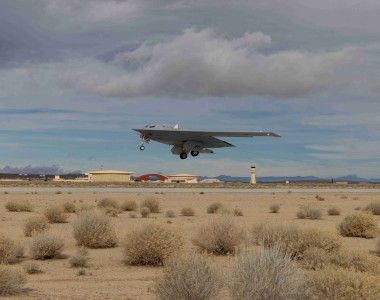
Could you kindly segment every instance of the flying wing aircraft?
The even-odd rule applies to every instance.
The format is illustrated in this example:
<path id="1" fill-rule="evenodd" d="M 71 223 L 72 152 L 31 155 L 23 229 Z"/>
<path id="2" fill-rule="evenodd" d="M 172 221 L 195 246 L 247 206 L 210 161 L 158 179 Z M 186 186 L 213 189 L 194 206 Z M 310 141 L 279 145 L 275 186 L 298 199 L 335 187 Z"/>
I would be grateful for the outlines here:
<path id="1" fill-rule="evenodd" d="M 201 131 L 187 130 L 180 128 L 178 124 L 173 127 L 162 125 L 147 125 L 142 128 L 132 129 L 140 133 L 141 143 L 140 150 L 145 150 L 145 144 L 152 140 L 165 144 L 172 145 L 171 152 L 176 155 L 179 155 L 181 159 L 186 159 L 189 153 L 194 157 L 199 155 L 199 153 L 215 153 L 209 148 L 235 147 L 235 146 L 227 142 L 217 138 L 218 137 L 253 137 L 257 136 L 262 137 L 281 137 L 277 134 L 272 132 L 256 131 L 258 132 L 250 131 Z"/>

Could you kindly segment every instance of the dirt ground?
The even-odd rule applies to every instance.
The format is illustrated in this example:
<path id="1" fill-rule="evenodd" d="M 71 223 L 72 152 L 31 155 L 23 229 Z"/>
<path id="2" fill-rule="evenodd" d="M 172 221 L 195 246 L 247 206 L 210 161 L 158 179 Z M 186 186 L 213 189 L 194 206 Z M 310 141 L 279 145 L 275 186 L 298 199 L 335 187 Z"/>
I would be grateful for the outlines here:
<path id="1" fill-rule="evenodd" d="M 254 224 L 265 223 L 290 224 L 305 228 L 310 227 L 332 232 L 336 232 L 336 227 L 345 215 L 354 212 L 356 207 L 364 207 L 371 201 L 380 199 L 380 193 L 319 193 L 326 201 L 318 201 L 315 197 L 317 193 L 223 193 L 182 193 L 153 194 L 143 193 L 139 194 L 123 193 L 67 193 L 59 194 L 51 193 L 31 194 L 10 192 L 9 194 L 0 193 L 0 232 L 14 239 L 22 242 L 26 251 L 26 257 L 19 263 L 22 265 L 32 260 L 29 256 L 29 248 L 30 238 L 24 237 L 23 232 L 23 224 L 25 219 L 33 215 L 41 214 L 48 205 L 73 201 L 78 205 L 83 204 L 95 205 L 97 201 L 103 198 L 116 199 L 120 204 L 126 199 L 134 199 L 140 201 L 150 196 L 154 196 L 160 200 L 162 213 L 154 214 L 149 219 L 135 218 L 130 218 L 127 211 L 112 219 L 121 245 L 124 236 L 136 226 L 151 221 L 166 223 L 165 211 L 170 209 L 176 212 L 177 216 L 169 225 L 178 228 L 183 234 L 187 241 L 187 250 L 192 249 L 191 238 L 196 232 L 199 225 L 215 217 L 206 213 L 207 206 L 214 201 L 221 201 L 225 207 L 232 209 L 236 207 L 243 209 L 244 217 L 234 217 L 236 223 L 249 230 Z M 39 274 L 27 275 L 27 284 L 28 292 L 10 298 L 35 299 L 154 299 L 153 291 L 154 279 L 162 273 L 162 267 L 136 267 L 126 266 L 122 260 L 122 252 L 120 246 L 112 249 L 89 249 L 90 265 L 85 276 L 77 276 L 77 269 L 69 267 L 68 259 L 57 259 L 41 261 L 33 261 L 39 264 L 44 273 Z M 76 252 L 76 246 L 72 230 L 72 222 L 76 219 L 76 214 L 70 214 L 69 222 L 64 224 L 52 224 L 50 231 L 65 239 L 65 245 L 63 253 L 69 257 Z M 296 219 L 295 214 L 301 204 L 311 204 L 323 210 L 323 218 L 319 220 L 304 220 Z M 369 252 L 374 251 L 378 239 L 344 238 L 345 245 L 351 249 Z M 29 199 L 35 207 L 35 211 L 31 213 L 23 212 L 7 212 L 4 206 L 7 201 L 20 200 Z M 197 214 L 193 217 L 187 217 L 179 216 L 182 207 L 192 207 Z M 215 257 L 214 260 L 223 268 L 227 269 L 231 257 Z M 328 216 L 326 210 L 332 206 L 338 206 L 343 213 L 339 216 Z M 275 203 L 281 206 L 279 214 L 269 213 L 269 206 Z M 376 219 L 380 226 L 380 216 L 376 216 Z M 221 297 L 226 298 L 226 294 Z"/>

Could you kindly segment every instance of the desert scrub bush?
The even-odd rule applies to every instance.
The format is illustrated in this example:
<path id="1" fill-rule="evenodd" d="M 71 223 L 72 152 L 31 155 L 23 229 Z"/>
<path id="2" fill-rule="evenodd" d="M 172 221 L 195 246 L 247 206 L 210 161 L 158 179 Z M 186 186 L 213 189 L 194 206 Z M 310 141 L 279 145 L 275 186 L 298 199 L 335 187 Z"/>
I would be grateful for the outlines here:
<path id="1" fill-rule="evenodd" d="M 219 293 L 222 287 L 221 279 L 218 271 L 206 258 L 199 255 L 188 255 L 170 259 L 168 261 L 164 268 L 164 273 L 162 277 L 156 281 L 156 293 L 159 299 L 166 300 L 175 300 L 179 299 L 186 300 L 200 300 L 215 299 Z"/>
<path id="2" fill-rule="evenodd" d="M 84 247 L 82 246 L 78 248 L 76 255 L 72 256 L 69 260 L 70 266 L 73 267 L 87 267 L 89 258 L 88 257 L 88 250 Z"/>
<path id="3" fill-rule="evenodd" d="M 102 210 L 104 210 L 105 214 L 111 217 L 117 217 L 119 214 L 120 210 L 113 207 L 106 207 Z"/>
<path id="4" fill-rule="evenodd" d="M 150 197 L 148 198 L 147 198 L 141 203 L 141 207 L 145 207 L 149 208 L 151 214 L 152 213 L 159 213 L 160 211 L 160 204 L 158 200 L 154 198 Z"/>
<path id="5" fill-rule="evenodd" d="M 232 272 L 229 286 L 232 299 L 254 299 L 258 300 L 265 299 L 293 299 L 297 296 L 302 285 L 302 277 L 300 272 L 292 261 L 289 255 L 285 254 L 275 248 L 262 250 L 258 253 L 250 252 L 243 252 L 237 256 Z"/>
<path id="6" fill-rule="evenodd" d="M 129 199 L 125 200 L 121 207 L 122 210 L 125 211 L 136 211 L 138 209 L 138 205 L 136 201 L 132 199 Z"/>
<path id="7" fill-rule="evenodd" d="M 151 212 L 149 208 L 147 207 L 141 207 L 140 212 L 142 217 L 144 218 L 148 218 Z"/>
<path id="8" fill-rule="evenodd" d="M 181 211 L 181 215 L 184 216 L 195 216 L 195 210 L 194 212 L 193 208 L 189 207 L 184 207 L 186 208 L 182 208 Z"/>
<path id="9" fill-rule="evenodd" d="M 123 254 L 125 263 L 131 265 L 163 265 L 166 260 L 182 250 L 184 243 L 182 236 L 177 232 L 166 226 L 154 223 L 150 223 L 134 230 L 125 237 L 123 245 Z"/>
<path id="10" fill-rule="evenodd" d="M 5 296 L 15 294 L 21 292 L 23 289 L 24 284 L 25 286 L 26 280 L 25 273 L 19 268 L 12 266 L 8 266 L 0 264 L 0 296 Z"/>
<path id="11" fill-rule="evenodd" d="M 25 200 L 26 201 L 8 201 L 5 205 L 5 207 L 8 211 L 13 212 L 31 212 L 33 211 L 33 207 L 31 203 L 29 201 Z"/>
<path id="12" fill-rule="evenodd" d="M 376 202 L 372 202 L 367 205 L 363 210 L 366 211 L 370 212 L 374 215 L 380 215 L 380 202 L 378 201 Z"/>
<path id="13" fill-rule="evenodd" d="M 89 210 L 81 213 L 73 224 L 74 236 L 79 246 L 84 246 L 90 248 L 106 248 L 115 247 L 117 243 L 117 239 L 116 234 L 112 226 L 110 217 L 104 214 L 104 212 L 95 210 Z"/>
<path id="14" fill-rule="evenodd" d="M 39 265 L 33 262 L 28 262 L 24 265 L 24 269 L 27 274 L 34 274 L 43 273 Z"/>
<path id="15" fill-rule="evenodd" d="M 319 195 L 317 195 L 315 196 L 316 200 L 320 201 L 324 201 L 325 199 L 325 198 Z"/>
<path id="16" fill-rule="evenodd" d="M 167 212 L 166 210 L 165 216 L 168 218 L 175 218 L 176 216 L 175 212 L 172 210 L 168 210 Z"/>
<path id="17" fill-rule="evenodd" d="M 46 217 L 42 216 L 35 216 L 28 218 L 24 224 L 24 234 L 26 237 L 30 237 L 34 234 L 36 233 L 40 233 L 49 229 L 49 225 L 47 220 Z"/>
<path id="18" fill-rule="evenodd" d="M 327 210 L 327 214 L 332 216 L 336 216 L 341 214 L 341 210 L 337 207 L 332 207 Z"/>
<path id="19" fill-rule="evenodd" d="M 242 229 L 236 225 L 234 221 L 229 217 L 225 215 L 218 216 L 219 217 L 200 227 L 197 233 L 194 237 L 192 241 L 194 245 L 198 247 L 202 251 L 204 251 L 215 254 L 220 255 L 234 254 L 237 248 L 243 241 L 244 237 L 244 233 Z"/>
<path id="20" fill-rule="evenodd" d="M 96 207 L 92 205 L 86 204 L 82 204 L 78 206 L 76 210 L 76 213 L 79 214 L 85 211 L 95 210 Z"/>
<path id="21" fill-rule="evenodd" d="M 375 252 L 377 256 L 380 256 L 380 239 L 377 244 Z"/>
<path id="22" fill-rule="evenodd" d="M 70 201 L 66 202 L 63 205 L 64 211 L 67 213 L 75 213 L 76 211 L 76 207 L 74 203 L 72 202 L 68 202 Z"/>
<path id="23" fill-rule="evenodd" d="M 344 269 L 326 268 L 320 271 L 312 272 L 307 274 L 303 289 L 305 294 L 303 298 L 310 299 L 329 299 L 333 300 L 338 299 L 362 299 L 371 300 L 380 299 L 380 287 L 376 277 L 370 276 L 364 273 L 349 271 Z"/>
<path id="24" fill-rule="evenodd" d="M 337 251 L 342 247 L 342 241 L 338 236 L 327 232 L 320 231 L 316 229 L 303 229 L 293 226 L 289 226 L 265 224 L 261 224 L 254 227 L 252 231 L 252 240 L 254 244 L 261 245 L 265 248 L 270 248 L 279 247 L 284 253 L 288 253 L 293 258 L 298 259 L 302 259 L 305 251 L 311 248 L 316 248 L 324 250 L 330 253 Z"/>
<path id="25" fill-rule="evenodd" d="M 42 234 L 35 235 L 32 240 L 30 247 L 30 251 L 31 255 L 34 259 L 50 259 L 60 257 L 64 244 L 63 240 L 60 238 L 51 234 L 45 233 L 40 233 Z"/>
<path id="26" fill-rule="evenodd" d="M 213 202 L 215 203 L 211 203 L 207 208 L 207 213 L 209 214 L 213 214 L 218 212 L 218 210 L 219 210 L 223 207 L 222 203 L 218 202 Z"/>
<path id="27" fill-rule="evenodd" d="M 58 205 L 51 205 L 45 209 L 44 214 L 47 219 L 49 223 L 66 223 L 67 221 L 67 215 L 62 207 Z"/>
<path id="28" fill-rule="evenodd" d="M 234 216 L 243 216 L 243 211 L 239 208 L 234 208 L 233 213 Z"/>
<path id="29" fill-rule="evenodd" d="M 313 219 L 313 220 L 322 218 L 322 213 L 320 209 L 314 207 L 302 205 L 296 215 L 298 219 Z"/>
<path id="30" fill-rule="evenodd" d="M 115 200 L 107 198 L 102 198 L 97 204 L 98 208 L 105 209 L 110 208 L 114 208 L 116 210 L 120 210 L 120 208 L 119 204 Z"/>
<path id="31" fill-rule="evenodd" d="M 272 204 L 270 207 L 270 212 L 273 213 L 278 213 L 280 209 L 280 205 L 276 204 Z"/>
<path id="32" fill-rule="evenodd" d="M 14 263 L 18 260 L 17 259 L 23 256 L 23 248 L 20 243 L 17 242 L 7 237 L 2 234 L 0 234 L 0 264 L 5 264 Z"/>
<path id="33" fill-rule="evenodd" d="M 341 235 L 347 237 L 355 237 L 372 238 L 376 237 L 378 233 L 378 229 L 376 221 L 372 215 L 359 213 L 355 213 L 345 217 L 342 221 L 338 226 L 338 230 Z"/>

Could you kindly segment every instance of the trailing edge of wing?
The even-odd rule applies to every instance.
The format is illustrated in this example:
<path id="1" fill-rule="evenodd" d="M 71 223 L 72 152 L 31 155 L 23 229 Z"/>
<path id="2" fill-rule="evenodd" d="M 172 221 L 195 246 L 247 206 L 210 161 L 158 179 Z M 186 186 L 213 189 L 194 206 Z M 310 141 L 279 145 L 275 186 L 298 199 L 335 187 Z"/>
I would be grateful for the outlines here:
<path id="1" fill-rule="evenodd" d="M 256 132 L 248 131 L 250 132 L 205 132 L 203 133 L 211 136 L 230 137 L 253 137 L 257 136 L 266 137 L 264 136 L 273 137 L 281 137 L 281 136 L 273 132 L 264 131 L 260 131 Z"/>

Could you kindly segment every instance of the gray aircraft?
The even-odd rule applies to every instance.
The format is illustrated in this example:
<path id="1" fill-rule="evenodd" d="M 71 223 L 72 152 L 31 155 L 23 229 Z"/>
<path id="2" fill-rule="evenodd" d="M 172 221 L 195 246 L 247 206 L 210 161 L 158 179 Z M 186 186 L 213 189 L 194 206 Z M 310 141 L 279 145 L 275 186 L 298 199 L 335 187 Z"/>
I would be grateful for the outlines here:
<path id="1" fill-rule="evenodd" d="M 262 137 L 279 137 L 281 136 L 273 132 L 263 131 L 204 131 L 186 130 L 182 128 L 181 129 L 178 124 L 173 127 L 164 125 L 147 125 L 139 129 L 132 129 L 140 133 L 141 142 L 140 146 L 140 150 L 145 150 L 145 144 L 152 140 L 165 144 L 172 145 L 171 152 L 176 155 L 179 155 L 181 159 L 186 159 L 189 153 L 194 157 L 199 155 L 199 153 L 214 153 L 214 151 L 209 148 L 235 147 L 236 146 L 215 137 L 253 137 L 257 136 Z"/>

